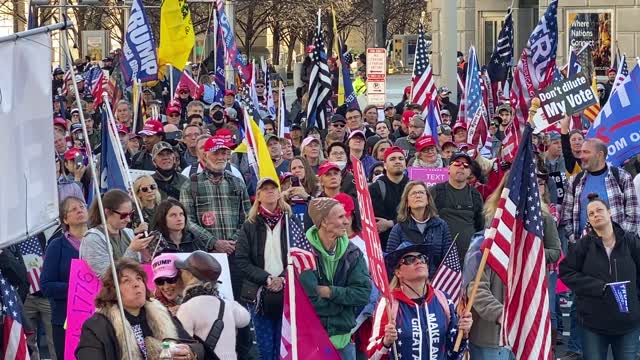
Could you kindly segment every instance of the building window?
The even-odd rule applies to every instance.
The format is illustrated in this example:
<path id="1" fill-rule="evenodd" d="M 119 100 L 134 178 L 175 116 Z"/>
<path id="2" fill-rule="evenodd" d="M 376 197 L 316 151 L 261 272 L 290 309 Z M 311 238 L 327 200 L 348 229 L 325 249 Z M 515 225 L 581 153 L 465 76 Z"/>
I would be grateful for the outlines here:
<path id="1" fill-rule="evenodd" d="M 504 13 L 486 12 L 481 14 L 480 40 L 479 42 L 483 48 L 479 50 L 480 60 L 479 58 L 480 63 L 485 64 L 489 62 L 492 53 L 494 49 L 501 29 L 504 23 Z"/>

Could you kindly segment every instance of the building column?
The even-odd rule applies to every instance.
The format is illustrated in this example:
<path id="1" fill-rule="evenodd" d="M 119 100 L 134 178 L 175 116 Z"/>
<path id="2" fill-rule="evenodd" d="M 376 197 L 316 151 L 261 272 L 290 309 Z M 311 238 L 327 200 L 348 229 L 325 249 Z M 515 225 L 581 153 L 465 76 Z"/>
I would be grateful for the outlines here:
<path id="1" fill-rule="evenodd" d="M 441 8 L 439 19 L 440 27 L 438 32 L 440 35 L 440 86 L 447 86 L 452 92 L 450 99 L 457 99 L 457 65 L 456 61 L 457 47 L 457 17 L 456 2 L 449 0 L 443 0 L 440 2 Z"/>

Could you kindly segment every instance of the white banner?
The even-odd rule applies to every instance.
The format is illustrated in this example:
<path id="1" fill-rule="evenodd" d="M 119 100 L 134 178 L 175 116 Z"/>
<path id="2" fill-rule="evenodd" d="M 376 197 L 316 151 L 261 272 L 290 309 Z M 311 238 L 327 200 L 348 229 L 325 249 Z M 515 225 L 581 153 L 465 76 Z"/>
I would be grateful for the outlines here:
<path id="1" fill-rule="evenodd" d="M 58 216 L 58 204 L 53 141 L 51 68 L 51 33 L 45 32 L 15 40 L 0 43 L 0 58 L 3 64 L 3 69 L 0 73 L 0 122 L 2 129 L 0 133 L 0 168 L 2 172 L 0 176 L 0 249 L 25 239 L 27 234 L 37 233 L 56 220 Z"/>

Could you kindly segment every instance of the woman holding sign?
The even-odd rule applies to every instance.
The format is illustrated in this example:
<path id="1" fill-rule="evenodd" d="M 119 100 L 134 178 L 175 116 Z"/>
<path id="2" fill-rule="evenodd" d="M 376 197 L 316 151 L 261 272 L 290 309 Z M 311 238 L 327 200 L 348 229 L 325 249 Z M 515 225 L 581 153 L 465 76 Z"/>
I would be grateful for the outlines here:
<path id="1" fill-rule="evenodd" d="M 49 300 L 51 307 L 51 319 L 53 334 L 53 341 L 57 359 L 64 359 L 65 330 L 64 326 L 67 310 L 67 303 L 71 261 L 79 257 L 79 250 L 81 241 L 87 230 L 88 214 L 86 205 L 83 199 L 69 195 L 60 205 L 60 222 L 63 229 L 63 233 L 49 242 L 44 260 L 41 276 L 41 285 L 43 293 Z"/>
<path id="2" fill-rule="evenodd" d="M 619 360 L 635 359 L 638 342 L 638 330 L 640 326 L 640 302 L 638 298 L 638 274 L 640 270 L 640 240 L 636 234 L 627 232 L 611 220 L 611 212 L 606 201 L 599 198 L 597 194 L 593 193 L 588 195 L 589 202 L 586 209 L 588 223 L 593 230 L 577 242 L 570 250 L 567 256 L 560 264 L 560 278 L 576 295 L 577 314 L 583 327 L 583 356 L 585 360 L 606 359 L 609 346 L 612 351 L 614 359 Z"/>

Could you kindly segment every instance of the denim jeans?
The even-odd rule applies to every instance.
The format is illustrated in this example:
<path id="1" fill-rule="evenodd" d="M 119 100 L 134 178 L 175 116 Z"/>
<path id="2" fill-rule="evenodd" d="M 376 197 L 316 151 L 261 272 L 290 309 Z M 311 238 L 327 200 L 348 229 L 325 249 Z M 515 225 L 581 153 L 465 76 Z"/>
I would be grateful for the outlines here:
<path id="1" fill-rule="evenodd" d="M 473 360 L 513 360 L 516 358 L 513 354 L 509 349 L 502 347 L 481 347 L 470 343 L 469 345 L 471 358 Z"/>
<path id="2" fill-rule="evenodd" d="M 572 293 L 571 299 L 572 301 L 570 312 L 571 326 L 570 330 L 571 334 L 567 345 L 568 350 L 575 353 L 582 354 L 583 352 L 583 341 L 582 337 L 583 327 L 578 323 L 576 307 L 576 299 L 575 294 Z"/>
<path id="3" fill-rule="evenodd" d="M 280 346 L 282 321 L 281 319 L 275 320 L 264 317 L 257 314 L 255 309 L 255 305 L 251 304 L 249 308 L 253 323 L 254 323 L 257 343 L 259 352 L 260 360 L 278 360 L 280 357 Z"/>
<path id="4" fill-rule="evenodd" d="M 355 344 L 352 342 L 342 349 L 339 349 L 338 352 L 342 360 L 354 360 L 356 359 L 355 348 Z"/>
<path id="5" fill-rule="evenodd" d="M 548 283 L 549 305 L 551 321 L 551 325 L 553 329 L 557 329 L 558 318 L 556 310 L 556 285 L 558 274 L 556 271 L 550 271 L 548 275 Z"/>
<path id="6" fill-rule="evenodd" d="M 612 336 L 598 334 L 593 332 L 586 328 L 582 328 L 583 352 L 583 360 L 606 360 L 609 347 L 611 347 L 614 360 L 635 360 L 638 344 L 638 331 L 636 330 L 624 335 Z"/>

